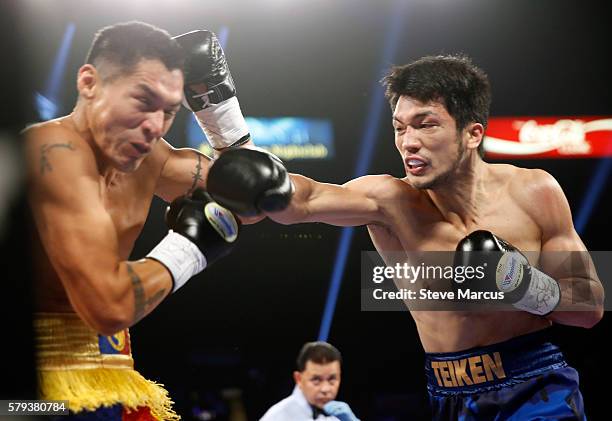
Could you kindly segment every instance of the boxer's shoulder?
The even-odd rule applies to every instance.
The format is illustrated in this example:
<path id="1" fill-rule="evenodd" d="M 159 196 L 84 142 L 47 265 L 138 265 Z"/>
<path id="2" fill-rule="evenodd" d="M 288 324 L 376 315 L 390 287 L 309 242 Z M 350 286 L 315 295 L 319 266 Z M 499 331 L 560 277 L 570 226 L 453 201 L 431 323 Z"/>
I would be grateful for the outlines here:
<path id="1" fill-rule="evenodd" d="M 36 138 L 52 135 L 60 135 L 74 137 L 78 137 L 78 134 L 73 125 L 70 124 L 67 117 L 62 117 L 56 119 L 32 124 L 27 126 L 22 133 L 28 139 L 38 139 Z"/>
<path id="2" fill-rule="evenodd" d="M 518 168 L 513 179 L 510 183 L 509 192 L 512 198 L 535 222 L 542 230 L 544 226 L 554 225 L 563 219 L 569 209 L 565 195 L 561 187 L 557 181 L 552 175 L 545 171 L 540 169 L 527 169 Z"/>
<path id="3" fill-rule="evenodd" d="M 557 181 L 552 175 L 545 171 L 540 169 L 530 169 L 515 167 L 516 169 L 510 178 L 509 189 L 512 196 L 520 200 L 532 203 L 534 202 L 547 201 L 554 199 L 563 194 L 562 190 Z"/>
<path id="4" fill-rule="evenodd" d="M 347 187 L 360 190 L 366 193 L 368 197 L 378 200 L 382 200 L 408 198 L 413 195 L 416 197 L 418 195 L 415 189 L 414 189 L 401 179 L 385 174 L 379 175 L 369 175 L 357 178 L 346 184 Z"/>
<path id="5" fill-rule="evenodd" d="M 49 149 L 61 148 L 75 152 L 85 153 L 93 157 L 91 148 L 85 139 L 72 127 L 60 119 L 29 125 L 22 133 L 25 143 L 26 151 L 31 152 L 35 151 L 42 152 Z"/>
<path id="6" fill-rule="evenodd" d="M 85 139 L 75 130 L 61 119 L 51 121 L 33 125 L 24 130 L 22 134 L 25 142 L 25 151 L 29 178 L 36 185 L 40 183 L 48 187 L 48 183 L 64 183 L 68 180 L 81 179 L 84 175 L 86 179 L 94 180 L 98 174 L 98 167 L 93 149 Z"/>
<path id="7" fill-rule="evenodd" d="M 546 171 L 539 169 L 524 168 L 508 164 L 488 164 L 492 180 L 492 184 L 507 187 L 507 192 L 516 199 L 525 199 L 533 201 L 533 195 L 543 195 L 558 194 L 561 190 L 559 185 L 554 177 Z"/>

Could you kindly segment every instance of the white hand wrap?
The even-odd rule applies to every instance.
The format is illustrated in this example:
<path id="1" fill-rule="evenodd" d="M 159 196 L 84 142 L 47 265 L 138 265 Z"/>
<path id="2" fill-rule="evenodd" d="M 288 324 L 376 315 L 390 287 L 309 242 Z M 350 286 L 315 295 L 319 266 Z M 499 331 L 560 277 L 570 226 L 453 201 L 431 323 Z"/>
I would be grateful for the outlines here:
<path id="1" fill-rule="evenodd" d="M 512 304 L 516 308 L 537 315 L 545 315 L 552 312 L 556 308 L 560 301 L 560 288 L 558 282 L 554 279 L 546 274 L 531 266 L 525 256 L 518 252 L 509 252 L 504 254 L 499 261 L 496 272 L 496 283 L 499 290 L 505 293 L 510 293 L 519 288 L 519 286 L 526 283 L 527 287 L 522 296 Z"/>
<path id="2" fill-rule="evenodd" d="M 172 292 L 174 292 L 182 286 L 192 277 L 206 268 L 207 264 L 207 260 L 198 247 L 187 238 L 170 230 L 166 236 L 162 240 L 146 257 L 154 259 L 163 264 L 170 272 L 173 278 L 174 283 Z"/>
<path id="3" fill-rule="evenodd" d="M 212 104 L 199 111 L 194 113 L 199 124 L 205 133 L 211 145 L 214 149 L 222 149 L 233 145 L 249 134 L 249 130 L 241 111 L 237 97 L 234 96 L 218 104 Z"/>
<path id="4" fill-rule="evenodd" d="M 551 313 L 556 308 L 560 301 L 560 288 L 558 282 L 554 279 L 535 268 L 531 267 L 531 279 L 525 279 L 524 282 L 529 282 L 527 290 L 522 298 L 517 302 L 513 304 L 515 308 L 537 315 L 545 315 Z"/>

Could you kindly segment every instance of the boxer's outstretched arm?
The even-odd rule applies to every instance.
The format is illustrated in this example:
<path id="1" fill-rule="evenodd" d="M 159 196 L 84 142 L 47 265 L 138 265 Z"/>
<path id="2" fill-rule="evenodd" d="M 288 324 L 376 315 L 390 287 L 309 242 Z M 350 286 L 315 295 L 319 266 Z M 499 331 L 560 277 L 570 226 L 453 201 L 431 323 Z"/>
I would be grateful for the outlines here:
<path id="1" fill-rule="evenodd" d="M 585 246 L 574 228 L 570 207 L 560 186 L 552 176 L 543 171 L 531 171 L 532 179 L 521 187 L 523 193 L 539 199 L 526 202 L 531 204 L 529 211 L 540 226 L 542 233 L 542 245 L 540 257 L 540 264 L 543 271 L 558 281 L 561 293 L 561 300 L 556 310 L 546 317 L 556 323 L 591 328 L 603 317 L 604 290 L 592 261 Z"/>
<path id="2" fill-rule="evenodd" d="M 172 279 L 166 268 L 155 260 L 145 259 L 135 262 L 121 261 L 116 230 L 110 214 L 105 208 L 100 190 L 100 176 L 97 172 L 95 159 L 90 148 L 80 139 L 63 132 L 40 129 L 27 136 L 26 147 L 28 166 L 30 204 L 42 245 L 67 294 L 73 308 L 86 323 L 101 334 L 112 334 L 137 322 L 157 306 L 172 289 Z"/>
<path id="3" fill-rule="evenodd" d="M 291 179 L 294 185 L 295 190 L 288 208 L 280 212 L 267 213 L 271 219 L 282 224 L 289 224 L 305 222 L 320 222 L 340 226 L 355 226 L 373 224 L 384 224 L 384 214 L 379 197 L 379 190 L 391 176 L 378 175 L 361 177 L 350 181 L 342 185 L 321 183 L 301 175 L 291 174 Z"/>

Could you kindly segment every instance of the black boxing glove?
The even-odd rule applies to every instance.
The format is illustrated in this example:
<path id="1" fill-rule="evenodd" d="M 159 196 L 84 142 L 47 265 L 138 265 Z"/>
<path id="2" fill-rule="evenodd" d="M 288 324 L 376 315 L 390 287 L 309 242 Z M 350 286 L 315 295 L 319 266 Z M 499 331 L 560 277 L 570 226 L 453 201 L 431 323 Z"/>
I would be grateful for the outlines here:
<path id="1" fill-rule="evenodd" d="M 504 302 L 512 304 L 515 308 L 538 315 L 546 315 L 554 311 L 560 301 L 560 289 L 557 281 L 530 265 L 527 258 L 517 249 L 507 242 L 488 231 L 480 230 L 471 233 L 458 243 L 455 254 L 455 268 L 459 266 L 475 268 L 473 272 L 478 273 L 478 266 L 484 270 L 484 277 L 463 277 L 465 281 L 461 285 L 477 291 L 498 291 L 504 293 Z"/>
<path id="2" fill-rule="evenodd" d="M 263 212 L 270 212 L 281 211 L 288 206 L 294 191 L 294 186 L 281 160 L 274 155 L 261 149 L 239 148 L 225 151 L 214 162 L 210 168 L 207 178 L 207 189 L 211 196 L 222 205 L 242 216 L 253 216 Z"/>
<path id="3" fill-rule="evenodd" d="M 160 262 L 169 270 L 173 279 L 173 292 L 186 283 L 191 277 L 200 272 L 209 265 L 230 253 L 234 246 L 238 236 L 240 224 L 231 212 L 213 201 L 203 189 L 196 189 L 191 196 L 181 196 L 177 198 L 168 206 L 165 217 L 170 232 L 147 256 Z"/>
<path id="4" fill-rule="evenodd" d="M 185 64 L 184 105 L 194 113 L 199 124 L 204 131 L 212 148 L 219 149 L 244 144 L 250 140 L 250 135 L 236 96 L 236 89 L 223 51 L 214 33 L 206 30 L 198 30 L 173 37 L 181 46 L 185 52 L 186 58 Z"/>

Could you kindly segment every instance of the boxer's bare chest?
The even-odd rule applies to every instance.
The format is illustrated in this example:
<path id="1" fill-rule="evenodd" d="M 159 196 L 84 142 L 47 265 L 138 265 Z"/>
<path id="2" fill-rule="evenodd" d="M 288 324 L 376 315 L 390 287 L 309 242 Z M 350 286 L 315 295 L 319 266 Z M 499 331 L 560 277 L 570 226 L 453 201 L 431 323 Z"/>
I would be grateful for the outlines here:
<path id="1" fill-rule="evenodd" d="M 509 194 L 496 194 L 488 199 L 484 197 L 468 220 L 463 220 L 456 215 L 444 216 L 436 206 L 430 201 L 423 199 L 412 206 L 405 206 L 406 201 L 398 200 L 398 205 L 388 210 L 387 224 L 383 226 L 369 226 L 368 230 L 375 246 L 383 257 L 387 252 L 434 251 L 454 251 L 457 244 L 463 237 L 476 230 L 489 230 L 521 250 L 538 252 L 541 247 L 541 231 L 537 224 L 529 214 L 525 211 L 525 207 L 518 203 Z"/>
<path id="2" fill-rule="evenodd" d="M 466 221 L 453 216 L 446 218 L 429 200 L 422 200 L 412 206 L 406 206 L 406 200 L 397 200 L 398 206 L 387 210 L 388 215 L 387 226 L 368 226 L 368 231 L 377 250 L 388 265 L 392 265 L 405 255 L 408 259 L 422 251 L 454 251 L 458 242 L 468 234 L 476 230 L 488 230 L 512 244 L 523 251 L 532 251 L 537 253 L 529 253 L 530 260 L 536 260 L 541 247 L 541 233 L 537 224 L 525 210 L 525 207 L 518 203 L 510 196 L 502 192 L 489 200 L 484 199 L 475 210 L 473 217 Z M 419 311 L 412 313 L 424 348 L 429 352 L 448 352 L 500 341 L 548 326 L 548 321 L 524 312 L 512 313 L 512 323 L 508 323 L 507 315 L 499 312 L 461 312 Z"/>
<path id="3" fill-rule="evenodd" d="M 128 260 L 135 242 L 141 232 L 147 217 L 154 193 L 156 180 L 153 173 L 147 167 L 132 174 L 122 174 L 110 180 L 100 179 L 100 193 L 106 210 L 112 219 L 118 240 L 120 260 Z M 37 270 L 34 275 L 35 281 L 35 299 L 37 311 L 49 311 L 72 312 L 73 310 L 61 282 L 52 266 L 37 236 L 35 236 L 34 252 Z"/>
<path id="4" fill-rule="evenodd" d="M 118 174 L 111 182 L 101 185 L 101 193 L 105 207 L 114 224 L 119 244 L 121 259 L 127 259 L 137 238 L 140 234 L 147 218 L 154 193 L 155 184 L 152 176 L 143 171 L 136 174 Z"/>

